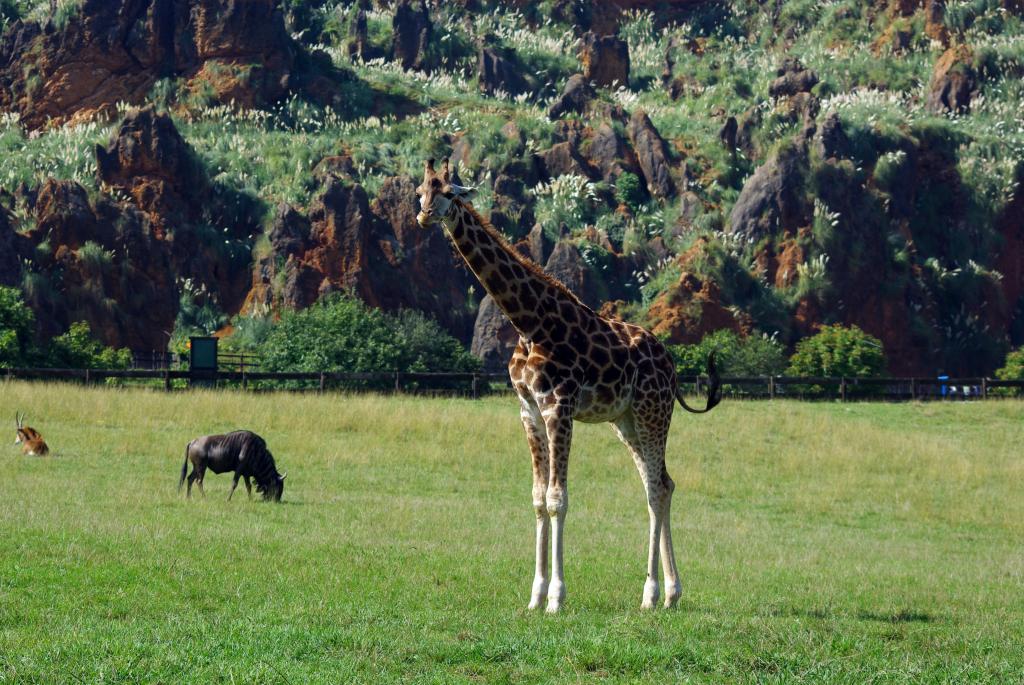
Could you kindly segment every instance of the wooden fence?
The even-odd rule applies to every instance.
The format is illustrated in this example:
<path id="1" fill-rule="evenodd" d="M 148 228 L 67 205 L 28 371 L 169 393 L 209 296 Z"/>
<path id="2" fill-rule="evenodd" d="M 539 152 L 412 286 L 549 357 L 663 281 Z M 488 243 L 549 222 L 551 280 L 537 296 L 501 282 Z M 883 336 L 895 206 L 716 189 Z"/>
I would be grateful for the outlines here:
<path id="1" fill-rule="evenodd" d="M 180 386 L 235 386 L 245 389 L 285 389 L 323 392 L 333 390 L 357 391 L 366 390 L 402 392 L 459 394 L 476 398 L 494 391 L 494 386 L 510 388 L 508 373 L 425 373 L 386 372 L 366 373 L 334 372 L 267 372 L 249 371 L 243 363 L 241 371 L 212 371 L 204 372 L 166 368 L 155 370 L 145 369 L 107 370 L 85 369 L 2 369 L 0 376 L 9 379 L 63 381 L 90 384 L 113 379 L 151 381 L 168 391 Z M 804 399 L 834 399 L 843 401 L 863 399 L 901 400 L 932 399 L 985 399 L 993 396 L 993 389 L 1024 389 L 1024 381 L 1009 381 L 986 378 L 859 378 L 752 376 L 753 377 L 722 377 L 725 396 L 755 399 L 795 398 Z M 680 383 L 700 394 L 706 389 L 707 377 L 680 376 Z"/>

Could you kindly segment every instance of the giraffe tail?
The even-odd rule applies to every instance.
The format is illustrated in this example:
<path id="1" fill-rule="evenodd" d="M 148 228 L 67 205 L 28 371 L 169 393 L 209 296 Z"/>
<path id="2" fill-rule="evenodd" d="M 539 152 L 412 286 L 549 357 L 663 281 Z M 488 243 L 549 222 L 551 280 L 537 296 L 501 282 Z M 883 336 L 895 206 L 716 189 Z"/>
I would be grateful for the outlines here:
<path id="1" fill-rule="evenodd" d="M 716 354 L 714 350 L 709 354 L 708 361 L 708 378 L 707 403 L 705 409 L 694 409 L 686 403 L 681 386 L 677 386 L 676 393 L 677 399 L 682 407 L 690 413 L 699 414 L 707 413 L 720 403 L 722 396 L 721 380 L 717 370 L 715 359 Z"/>

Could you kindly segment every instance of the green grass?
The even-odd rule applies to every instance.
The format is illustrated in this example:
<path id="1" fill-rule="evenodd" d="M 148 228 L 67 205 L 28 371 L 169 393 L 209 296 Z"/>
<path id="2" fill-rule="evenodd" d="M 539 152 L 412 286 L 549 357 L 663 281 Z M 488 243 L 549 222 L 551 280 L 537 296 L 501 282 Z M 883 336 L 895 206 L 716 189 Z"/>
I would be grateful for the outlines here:
<path id="1" fill-rule="evenodd" d="M 50 459 L 26 458 L 7 444 L 0 522 L 0 683 L 266 682 L 275 683 L 402 682 L 876 682 L 1018 682 L 1024 679 L 1024 467 L 1020 402 L 908 405 L 727 402 L 706 418 L 676 414 L 668 467 L 679 485 L 673 515 L 685 593 L 677 611 L 639 611 L 645 563 L 646 511 L 635 469 L 607 426 L 578 426 L 571 469 L 566 566 L 568 597 L 564 614 L 555 617 L 526 613 L 533 561 L 530 470 L 515 401 L 507 396 L 483 401 L 220 393 L 161 393 L 9 383 L 0 386 L 0 417 L 24 410 L 55 451 Z M 175 490 L 185 443 L 195 435 L 245 426 L 263 433 L 289 480 L 283 505 L 226 499 L 229 476 L 209 476 L 206 500 L 185 501 Z"/>

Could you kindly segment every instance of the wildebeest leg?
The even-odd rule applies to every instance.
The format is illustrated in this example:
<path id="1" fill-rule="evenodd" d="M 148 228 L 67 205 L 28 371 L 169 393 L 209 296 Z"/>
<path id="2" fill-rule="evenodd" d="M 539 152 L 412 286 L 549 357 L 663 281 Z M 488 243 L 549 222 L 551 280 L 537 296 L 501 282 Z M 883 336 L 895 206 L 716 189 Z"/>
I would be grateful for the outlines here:
<path id="1" fill-rule="evenodd" d="M 233 495 L 233 493 L 237 487 L 240 477 L 240 473 L 236 471 L 234 474 L 231 487 L 229 494 L 228 501 L 230 501 Z"/>
<path id="2" fill-rule="evenodd" d="M 250 478 L 247 474 L 244 479 L 245 486 L 247 490 L 248 498 L 250 501 L 252 498 L 252 488 Z"/>
<path id="3" fill-rule="evenodd" d="M 205 496 L 205 491 L 203 486 L 203 482 L 206 470 L 205 466 L 199 467 L 199 474 L 197 477 L 197 484 L 201 495 Z"/>
<path id="4" fill-rule="evenodd" d="M 198 477 L 197 474 L 197 470 L 194 466 L 192 470 L 187 479 L 187 498 L 191 498 L 191 493 L 193 484 Z"/>

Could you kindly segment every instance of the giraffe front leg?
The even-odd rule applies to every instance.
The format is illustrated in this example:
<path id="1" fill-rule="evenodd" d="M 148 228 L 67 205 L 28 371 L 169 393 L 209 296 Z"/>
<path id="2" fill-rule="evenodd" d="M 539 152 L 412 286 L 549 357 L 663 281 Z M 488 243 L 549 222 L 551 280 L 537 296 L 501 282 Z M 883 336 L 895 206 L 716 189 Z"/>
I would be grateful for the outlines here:
<path id="1" fill-rule="evenodd" d="M 568 508 L 567 478 L 568 464 L 573 429 L 571 409 L 560 404 L 544 409 L 543 414 L 548 437 L 549 451 L 549 476 L 546 497 L 546 508 L 551 521 L 552 551 L 552 576 L 548 591 L 548 601 L 546 609 L 547 613 L 557 613 L 563 604 L 566 593 L 563 568 L 563 537 L 565 520 Z"/>
<path id="2" fill-rule="evenodd" d="M 549 581 L 549 563 L 548 558 L 550 527 L 550 520 L 546 506 L 546 496 L 548 477 L 548 454 L 546 430 L 538 408 L 531 400 L 521 399 L 522 406 L 521 415 L 531 453 L 533 477 L 532 501 L 536 517 L 535 573 L 528 609 L 533 610 L 539 609 L 547 596 Z"/>

